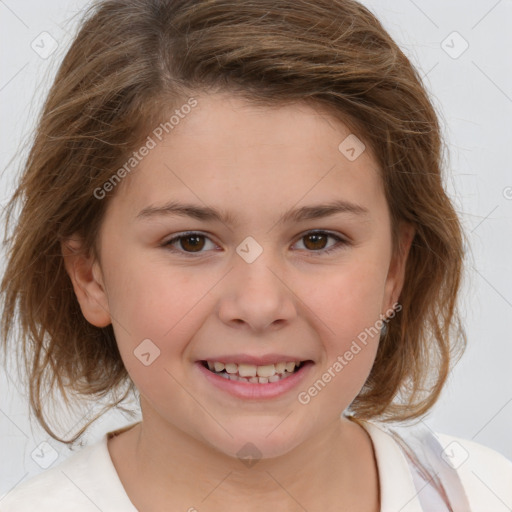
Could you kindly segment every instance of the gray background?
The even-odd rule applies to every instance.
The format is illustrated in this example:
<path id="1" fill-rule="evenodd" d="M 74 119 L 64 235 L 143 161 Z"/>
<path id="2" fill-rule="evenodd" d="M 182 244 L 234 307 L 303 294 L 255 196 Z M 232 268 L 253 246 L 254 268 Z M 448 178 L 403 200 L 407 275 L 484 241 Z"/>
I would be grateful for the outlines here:
<path id="1" fill-rule="evenodd" d="M 511 163 L 512 77 L 510 51 L 512 47 L 512 0 L 483 0 L 478 2 L 427 0 L 367 1 L 363 4 L 371 8 L 420 71 L 440 115 L 449 147 L 449 175 L 447 187 L 461 215 L 471 243 L 467 277 L 461 300 L 469 341 L 467 352 L 452 374 L 440 400 L 424 422 L 433 430 L 472 440 L 496 449 L 512 460 L 512 338 L 509 320 L 512 316 L 512 178 Z M 6 167 L 17 152 L 26 154 L 26 142 L 54 72 L 64 53 L 75 25 L 71 17 L 85 5 L 84 1 L 0 0 L 1 71 L 0 76 L 0 158 L 2 173 L 0 184 L 0 207 L 9 197 L 19 158 Z M 0 369 L 0 497 L 21 481 L 63 460 L 72 453 L 67 447 L 52 440 L 36 425 L 29 422 L 27 402 L 21 391 L 15 368 L 11 365 L 7 373 Z M 85 438 L 86 444 L 95 441 L 107 431 L 131 421 L 116 411 L 104 417 Z M 49 55 L 53 44 L 59 46 Z"/>

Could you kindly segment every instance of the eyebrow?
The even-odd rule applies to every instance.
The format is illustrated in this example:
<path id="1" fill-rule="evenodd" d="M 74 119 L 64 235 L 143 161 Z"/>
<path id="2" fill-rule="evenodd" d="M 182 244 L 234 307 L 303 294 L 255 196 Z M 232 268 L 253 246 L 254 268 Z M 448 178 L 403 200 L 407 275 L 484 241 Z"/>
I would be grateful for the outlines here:
<path id="1" fill-rule="evenodd" d="M 152 218 L 156 216 L 182 216 L 204 221 L 217 221 L 229 225 L 237 225 L 236 217 L 232 212 L 221 210 L 206 206 L 201 206 L 173 201 L 171 201 L 166 204 L 161 206 L 149 206 L 140 211 L 136 218 L 139 219 L 145 219 Z M 278 221 L 279 224 L 290 222 L 297 222 L 314 219 L 318 219 L 342 213 L 354 214 L 364 216 L 369 215 L 369 210 L 361 205 L 342 200 L 337 200 L 331 202 L 292 209 L 284 213 Z"/>

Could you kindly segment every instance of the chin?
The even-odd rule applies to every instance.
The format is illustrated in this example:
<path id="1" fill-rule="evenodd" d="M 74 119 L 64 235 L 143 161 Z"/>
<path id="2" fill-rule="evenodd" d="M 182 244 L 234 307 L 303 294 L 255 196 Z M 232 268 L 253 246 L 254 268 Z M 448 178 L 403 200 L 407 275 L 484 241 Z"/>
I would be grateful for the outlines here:
<path id="1" fill-rule="evenodd" d="M 301 443 L 301 436 L 291 431 L 289 425 L 285 426 L 286 421 L 281 424 L 282 418 L 278 421 L 274 418 L 265 421 L 254 417 L 256 424 L 242 425 L 236 422 L 231 423 L 228 429 L 233 438 L 222 430 L 221 436 L 214 439 L 205 439 L 209 445 L 226 456 L 238 459 L 248 467 L 252 467 L 251 461 L 273 458 L 285 455 L 291 451 Z"/>

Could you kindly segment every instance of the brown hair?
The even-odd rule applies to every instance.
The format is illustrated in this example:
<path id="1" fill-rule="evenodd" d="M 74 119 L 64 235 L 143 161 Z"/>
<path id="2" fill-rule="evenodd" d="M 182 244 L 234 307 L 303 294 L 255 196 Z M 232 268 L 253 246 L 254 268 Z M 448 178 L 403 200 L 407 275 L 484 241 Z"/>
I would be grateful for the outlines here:
<path id="1" fill-rule="evenodd" d="M 83 236 L 87 250 L 96 251 L 96 236 L 111 194 L 98 201 L 93 191 L 103 186 L 144 137 L 184 98 L 200 91 L 230 91 L 252 101 L 274 106 L 289 102 L 307 102 L 341 119 L 370 149 L 378 162 L 392 218 L 394 242 L 399 221 L 411 222 L 416 231 L 407 262 L 405 283 L 399 301 L 402 307 L 382 337 L 370 376 L 350 408 L 356 418 L 395 421 L 419 418 L 435 404 L 454 360 L 462 354 L 466 343 L 456 304 L 462 273 L 463 235 L 457 215 L 443 188 L 443 149 L 437 115 L 415 69 L 369 9 L 352 0 L 173 0 L 107 0 L 92 5 L 63 61 L 45 103 L 18 188 L 7 207 L 6 226 L 12 226 L 15 206 L 22 206 L 9 241 L 8 262 L 1 289 L 4 299 L 2 322 L 3 343 L 16 348 L 27 369 L 32 411 L 49 434 L 60 440 L 47 421 L 43 405 L 43 394 L 59 391 L 66 397 L 70 390 L 85 399 L 110 398 L 110 406 L 118 405 L 133 387 L 119 354 L 111 325 L 100 329 L 85 321 L 63 263 L 60 242 L 76 233 Z M 20 324 L 19 342 L 14 340 L 13 318 Z M 87 425 L 71 440 L 77 439 Z"/>

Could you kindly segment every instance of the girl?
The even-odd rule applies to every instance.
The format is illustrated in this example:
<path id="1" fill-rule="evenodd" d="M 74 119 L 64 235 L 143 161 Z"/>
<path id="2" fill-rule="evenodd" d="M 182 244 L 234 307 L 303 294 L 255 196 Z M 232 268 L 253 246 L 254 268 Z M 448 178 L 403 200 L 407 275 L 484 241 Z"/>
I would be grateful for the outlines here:
<path id="1" fill-rule="evenodd" d="M 60 392 L 68 401 L 109 397 L 112 408 L 136 388 L 143 420 L 116 431 L 7 494 L 0 503 L 1 511 L 218 511 L 275 509 L 289 511 L 504 511 L 512 508 L 512 464 L 499 454 L 476 443 L 398 425 L 420 419 L 435 405 L 452 365 L 466 346 L 456 307 L 462 269 L 463 237 L 458 218 L 442 186 L 440 131 L 436 114 L 416 71 L 373 15 L 354 0 L 261 0 L 254 2 L 227 0 L 106 0 L 92 6 L 61 66 L 47 100 L 21 182 L 10 204 L 8 222 L 18 204 L 22 208 L 14 226 L 4 280 L 3 340 L 19 349 L 29 372 L 31 404 L 38 420 L 55 439 L 74 442 L 88 425 L 70 439 L 62 439 L 50 421 L 44 400 L 48 393 Z M 14 317 L 20 324 L 19 340 L 14 339 Z"/>

